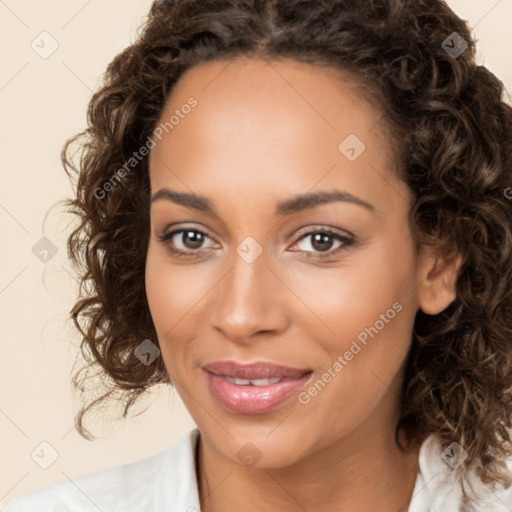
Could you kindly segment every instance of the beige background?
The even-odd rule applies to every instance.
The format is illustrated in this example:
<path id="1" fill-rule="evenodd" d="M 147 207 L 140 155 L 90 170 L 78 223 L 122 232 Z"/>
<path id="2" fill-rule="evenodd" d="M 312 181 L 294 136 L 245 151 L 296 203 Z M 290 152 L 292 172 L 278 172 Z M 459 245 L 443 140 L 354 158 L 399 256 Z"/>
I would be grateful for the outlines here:
<path id="1" fill-rule="evenodd" d="M 112 57 L 133 40 L 139 25 L 152 1 L 92 0 L 61 0 L 30 2 L 19 0 L 0 0 L 0 46 L 2 50 L 0 73 L 1 151 L 2 163 L 0 190 L 0 231 L 2 239 L 2 263 L 0 269 L 0 302 L 2 337 L 2 356 L 0 364 L 0 505 L 24 493 L 54 482 L 149 456 L 172 444 L 195 425 L 174 391 L 164 387 L 157 388 L 135 410 L 150 406 L 144 414 L 124 421 L 109 421 L 106 410 L 94 426 L 103 437 L 95 442 L 86 441 L 75 431 L 73 416 L 78 404 L 70 384 L 70 372 L 75 356 L 78 338 L 66 316 L 74 301 L 74 285 L 68 274 L 65 244 L 68 219 L 56 208 L 48 214 L 44 233 L 58 248 L 57 254 L 46 263 L 39 261 L 30 250 L 42 238 L 44 215 L 55 202 L 71 194 L 71 187 L 60 163 L 60 151 L 64 140 L 86 126 L 86 107 L 92 92 L 99 85 L 102 72 Z M 512 84 L 512 67 L 510 63 L 512 0 L 452 0 L 447 3 L 473 26 L 479 42 L 479 62 L 486 65 L 503 80 L 510 91 Z M 45 440 L 58 452 L 58 457 L 48 469 L 42 469 L 31 457 L 31 453 Z M 44 60 L 32 48 L 30 43 L 46 30 L 58 43 L 58 50 Z"/>

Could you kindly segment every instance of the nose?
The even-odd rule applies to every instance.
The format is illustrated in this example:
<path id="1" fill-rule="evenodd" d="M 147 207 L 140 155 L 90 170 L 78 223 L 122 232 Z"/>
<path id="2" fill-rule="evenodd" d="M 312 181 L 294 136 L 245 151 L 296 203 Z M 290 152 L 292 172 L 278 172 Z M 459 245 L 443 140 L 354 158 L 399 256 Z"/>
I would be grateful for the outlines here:
<path id="1" fill-rule="evenodd" d="M 278 276 L 276 270 L 270 268 L 264 251 L 254 262 L 248 263 L 235 252 L 233 267 L 218 284 L 218 289 L 214 291 L 215 295 L 215 310 L 212 316 L 213 320 L 213 327 L 220 332 L 227 338 L 238 343 L 253 342 L 255 335 L 277 335 L 281 333 L 287 328 L 289 320 L 286 309 L 286 287 Z"/>

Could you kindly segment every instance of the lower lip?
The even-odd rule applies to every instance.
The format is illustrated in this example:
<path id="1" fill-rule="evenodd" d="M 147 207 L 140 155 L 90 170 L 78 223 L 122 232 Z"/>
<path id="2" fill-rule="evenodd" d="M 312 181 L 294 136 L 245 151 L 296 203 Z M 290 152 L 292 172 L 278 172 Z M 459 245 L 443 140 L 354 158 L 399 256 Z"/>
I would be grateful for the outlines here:
<path id="1" fill-rule="evenodd" d="M 258 414 L 267 412 L 279 406 L 298 393 L 311 376 L 311 372 L 299 378 L 291 379 L 265 386 L 257 386 L 249 385 L 243 386 L 234 384 L 219 376 L 206 372 L 208 379 L 209 387 L 211 392 L 218 402 L 230 411 L 240 414 Z"/>

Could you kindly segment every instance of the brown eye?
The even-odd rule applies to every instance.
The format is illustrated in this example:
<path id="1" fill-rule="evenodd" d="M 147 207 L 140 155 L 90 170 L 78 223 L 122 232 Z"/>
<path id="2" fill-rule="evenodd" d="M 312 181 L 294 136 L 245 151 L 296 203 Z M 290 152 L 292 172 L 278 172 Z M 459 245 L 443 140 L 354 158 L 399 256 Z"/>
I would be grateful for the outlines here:
<path id="1" fill-rule="evenodd" d="M 200 248 L 204 241 L 204 237 L 203 233 L 197 231 L 189 230 L 185 230 L 187 231 L 182 231 L 181 240 L 180 240 L 185 247 L 192 250 Z"/>
<path id="2" fill-rule="evenodd" d="M 295 245 L 298 246 L 300 251 L 310 253 L 312 258 L 325 258 L 334 256 L 340 251 L 353 244 L 355 239 L 352 237 L 342 235 L 329 229 L 321 229 L 323 230 L 310 231 L 302 235 L 296 243 Z M 302 249 L 300 248 L 300 244 L 302 244 Z M 305 243 L 305 241 L 309 241 L 309 243 Z M 309 246 L 312 250 L 308 250 Z M 337 241 L 338 245 L 335 245 Z"/>
<path id="3" fill-rule="evenodd" d="M 317 233 L 312 236 L 312 240 L 311 244 L 314 249 L 321 252 L 326 251 L 332 248 L 333 242 L 333 236 L 329 234 L 321 233 Z"/>
<path id="4" fill-rule="evenodd" d="M 184 228 L 172 231 L 157 237 L 166 247 L 170 252 L 178 256 L 189 256 L 193 257 L 200 253 L 206 240 L 211 238 L 206 233 L 198 229 Z"/>

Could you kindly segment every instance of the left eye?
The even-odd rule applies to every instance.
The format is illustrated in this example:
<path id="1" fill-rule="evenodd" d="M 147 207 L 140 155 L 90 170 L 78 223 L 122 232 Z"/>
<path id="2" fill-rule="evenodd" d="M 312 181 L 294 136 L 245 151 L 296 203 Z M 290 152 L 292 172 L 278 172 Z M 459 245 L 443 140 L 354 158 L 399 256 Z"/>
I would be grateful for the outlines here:
<path id="1" fill-rule="evenodd" d="M 306 245 L 312 248 L 312 251 L 305 249 L 305 252 L 309 252 L 318 253 L 313 257 L 319 257 L 330 256 L 347 246 L 351 245 L 354 240 L 347 236 L 343 236 L 337 233 L 325 230 L 320 231 L 311 231 L 302 235 L 295 245 L 297 245 L 306 240 L 310 240 Z M 339 245 L 333 249 L 334 240 L 338 240 Z"/>

